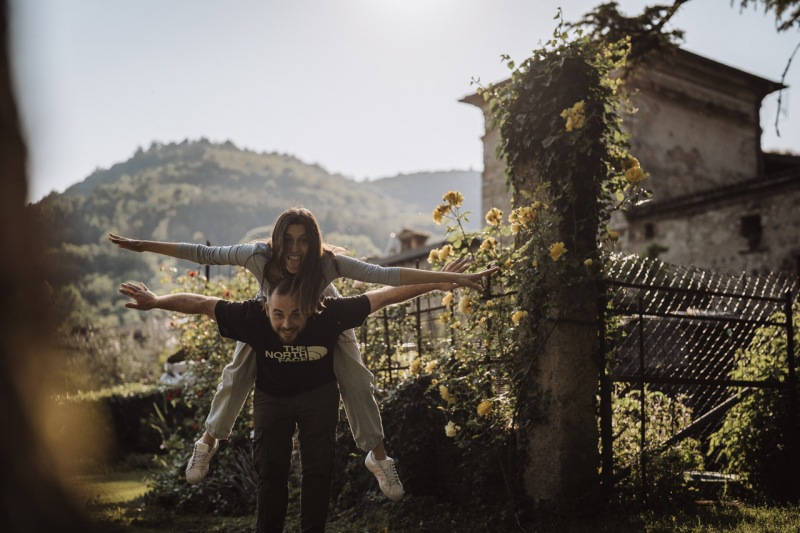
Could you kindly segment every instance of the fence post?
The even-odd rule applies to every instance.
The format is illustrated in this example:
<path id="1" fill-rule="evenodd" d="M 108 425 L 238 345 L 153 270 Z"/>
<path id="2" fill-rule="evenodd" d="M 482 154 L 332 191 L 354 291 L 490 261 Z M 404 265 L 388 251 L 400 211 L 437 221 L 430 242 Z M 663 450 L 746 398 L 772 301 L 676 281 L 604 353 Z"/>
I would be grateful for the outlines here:
<path id="1" fill-rule="evenodd" d="M 384 307 L 382 311 L 382 319 L 384 330 L 384 341 L 386 360 L 386 366 L 388 370 L 388 381 L 390 385 L 393 384 L 393 378 L 391 368 L 391 358 L 390 339 L 390 335 L 387 309 Z M 387 378 L 384 378 L 384 388 L 386 385 Z"/>
<path id="2" fill-rule="evenodd" d="M 641 495 L 643 504 L 647 504 L 647 468 L 646 445 L 646 401 L 645 378 L 644 330 L 643 307 L 643 298 L 641 292 L 638 297 L 638 320 L 639 342 L 639 368 L 640 390 L 640 412 L 641 416 L 640 433 L 640 458 L 641 480 Z"/>
<path id="3" fill-rule="evenodd" d="M 800 434 L 798 434 L 798 425 L 800 421 L 798 403 L 795 351 L 795 343 L 793 321 L 793 302 L 791 290 L 787 290 L 785 294 L 785 309 L 787 344 L 788 386 L 789 418 L 787 436 L 788 440 L 787 444 L 789 461 L 789 474 L 792 480 L 791 487 L 791 497 L 794 501 L 800 494 L 798 476 L 800 472 L 798 455 L 800 451 Z"/>
<path id="4" fill-rule="evenodd" d="M 422 357 L 422 344 L 421 321 L 421 296 L 414 299 L 415 306 L 415 323 L 417 346 L 417 357 Z M 417 258 L 415 265 L 416 269 L 419 269 L 420 262 Z"/>
<path id="5" fill-rule="evenodd" d="M 613 415 L 612 402 L 612 386 L 610 377 L 607 372 L 606 317 L 605 313 L 607 297 L 608 285 L 601 282 L 601 288 L 598 292 L 600 296 L 598 308 L 599 334 L 599 349 L 600 355 L 599 359 L 600 387 L 600 425 L 601 447 L 601 486 L 605 498 L 609 501 L 613 487 L 613 440 L 612 419 Z"/>

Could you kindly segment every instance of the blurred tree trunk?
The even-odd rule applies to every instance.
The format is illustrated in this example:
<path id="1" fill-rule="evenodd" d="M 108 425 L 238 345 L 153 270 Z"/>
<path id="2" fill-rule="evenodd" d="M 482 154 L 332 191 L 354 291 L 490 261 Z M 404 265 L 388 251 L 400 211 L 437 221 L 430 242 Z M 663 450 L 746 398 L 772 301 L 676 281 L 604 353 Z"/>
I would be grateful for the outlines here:
<path id="1" fill-rule="evenodd" d="M 3 259 L 0 263 L 0 405 L 1 427 L 6 431 L 0 440 L 0 471 L 2 475 L 0 490 L 0 526 L 4 532 L 27 533 L 45 531 L 94 531 L 92 527 L 81 514 L 59 475 L 60 469 L 42 427 L 47 417 L 38 416 L 49 402 L 48 380 L 43 377 L 52 365 L 51 356 L 42 340 L 47 337 L 49 324 L 48 312 L 51 301 L 45 289 L 45 273 L 37 230 L 25 207 L 27 191 L 26 174 L 26 149 L 22 136 L 11 80 L 8 34 L 8 3 L 0 0 L 0 42 L 2 46 L 0 62 L 0 167 L 3 173 L 0 182 L 0 249 Z M 72 427 L 73 433 L 64 436 L 65 440 L 77 437 L 80 430 Z"/>

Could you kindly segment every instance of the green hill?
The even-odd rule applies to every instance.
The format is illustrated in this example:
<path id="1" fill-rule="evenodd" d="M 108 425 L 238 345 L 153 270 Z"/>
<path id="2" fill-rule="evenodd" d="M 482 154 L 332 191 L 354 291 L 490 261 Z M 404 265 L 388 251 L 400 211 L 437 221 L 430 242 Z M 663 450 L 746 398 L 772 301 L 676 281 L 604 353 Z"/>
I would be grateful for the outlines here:
<path id="1" fill-rule="evenodd" d="M 465 194 L 465 208 L 474 212 L 472 228 L 480 225 L 480 174 L 473 171 L 430 172 L 359 182 L 329 172 L 289 155 L 241 150 L 230 142 L 219 144 L 201 140 L 167 144 L 154 143 L 146 150 L 140 149 L 128 160 L 98 171 L 62 193 L 52 193 L 31 207 L 49 236 L 45 245 L 52 263 L 59 265 L 57 274 L 51 282 L 65 311 L 70 310 L 74 319 L 102 320 L 122 315 L 115 289 L 119 282 L 129 280 L 155 281 L 163 257 L 121 251 L 106 240 L 109 232 L 136 238 L 182 242 L 209 242 L 213 244 L 232 244 L 269 235 L 271 224 L 280 212 L 293 205 L 304 205 L 316 215 L 327 241 L 350 249 L 357 256 L 378 256 L 392 233 L 408 227 L 431 233 L 431 242 L 443 237 L 443 228 L 432 223 L 431 212 L 446 191 L 456 189 Z"/>

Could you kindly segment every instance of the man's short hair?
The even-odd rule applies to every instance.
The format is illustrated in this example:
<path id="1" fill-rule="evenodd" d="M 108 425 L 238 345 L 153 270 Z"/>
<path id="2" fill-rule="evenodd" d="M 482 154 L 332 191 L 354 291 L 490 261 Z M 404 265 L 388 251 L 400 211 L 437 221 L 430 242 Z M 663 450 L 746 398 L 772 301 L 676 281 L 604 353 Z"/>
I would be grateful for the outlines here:
<path id="1" fill-rule="evenodd" d="M 282 296 L 296 294 L 296 290 L 292 281 L 292 280 L 286 278 L 282 278 L 270 284 L 267 294 L 267 302 L 274 295 Z"/>

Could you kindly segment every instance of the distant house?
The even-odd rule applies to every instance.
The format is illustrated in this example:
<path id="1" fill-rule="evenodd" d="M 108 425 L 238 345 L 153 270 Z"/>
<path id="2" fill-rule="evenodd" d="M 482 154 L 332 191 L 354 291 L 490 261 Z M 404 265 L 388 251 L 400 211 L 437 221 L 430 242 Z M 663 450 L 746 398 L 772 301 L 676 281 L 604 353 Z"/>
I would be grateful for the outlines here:
<path id="1" fill-rule="evenodd" d="M 621 235 L 617 245 L 621 252 L 655 255 L 667 262 L 736 273 L 778 271 L 800 274 L 800 155 L 763 153 L 761 147 L 760 107 L 764 97 L 782 88 L 780 84 L 722 64 L 678 48 L 675 53 L 653 56 L 634 73 L 627 86 L 637 112 L 624 117 L 624 126 L 631 135 L 632 152 L 651 176 L 642 184 L 654 193 L 652 201 L 612 220 L 613 228 Z M 503 163 L 494 156 L 500 133 L 490 127 L 487 103 L 475 93 L 461 100 L 479 107 L 487 118 L 484 137 L 484 170 L 482 174 L 482 211 L 497 207 L 508 213 L 510 208 Z"/>
<path id="2" fill-rule="evenodd" d="M 389 240 L 383 258 L 374 258 L 371 262 L 384 266 L 400 266 L 404 267 L 430 269 L 430 265 L 427 262 L 427 258 L 431 250 L 441 246 L 441 242 L 431 245 L 427 244 L 427 240 L 430 235 L 425 232 L 408 228 L 404 228 L 400 233 L 396 234 L 393 233 Z"/>

